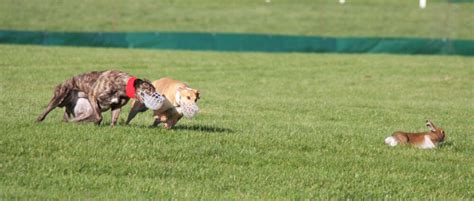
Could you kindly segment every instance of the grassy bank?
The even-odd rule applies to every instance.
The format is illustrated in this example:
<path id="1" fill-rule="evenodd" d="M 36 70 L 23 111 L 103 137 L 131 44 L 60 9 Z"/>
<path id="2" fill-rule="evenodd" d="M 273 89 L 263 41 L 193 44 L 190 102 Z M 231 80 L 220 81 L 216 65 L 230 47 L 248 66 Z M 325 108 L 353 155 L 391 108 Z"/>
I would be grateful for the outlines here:
<path id="1" fill-rule="evenodd" d="M 474 27 L 473 15 L 474 9 L 474 3 L 447 3 L 447 1 L 429 1 L 426 9 L 419 9 L 417 1 L 402 1 L 394 0 L 386 1 L 370 0 L 348 1 L 343 6 L 336 1 L 316 0 L 273 0 L 268 3 L 264 0 L 223 0 L 217 1 L 209 0 L 191 1 L 187 0 L 169 1 L 141 0 L 132 1 L 118 0 L 106 0 L 62 1 L 48 0 L 40 1 L 18 0 L 0 0 L 0 29 L 63 31 L 182 31 L 205 32 L 235 32 L 332 36 L 374 36 L 397 37 L 402 36 L 409 37 L 474 39 L 472 31 Z"/>

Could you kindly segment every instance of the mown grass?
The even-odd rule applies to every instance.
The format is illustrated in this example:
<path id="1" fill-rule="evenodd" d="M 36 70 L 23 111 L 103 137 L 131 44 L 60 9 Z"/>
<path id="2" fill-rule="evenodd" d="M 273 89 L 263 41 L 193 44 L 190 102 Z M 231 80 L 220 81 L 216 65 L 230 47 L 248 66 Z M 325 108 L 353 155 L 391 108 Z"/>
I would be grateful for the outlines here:
<path id="1" fill-rule="evenodd" d="M 381 0 L 366 0 L 348 1 L 343 5 L 339 4 L 337 0 L 330 1 L 324 0 L 271 0 L 269 4 L 264 0 L 201 0 L 197 1 L 183 0 L 164 1 L 146 0 L 97 0 L 67 1 L 45 0 L 41 1 L 19 0 L 0 0 L 0 29 L 38 30 L 57 31 L 186 31 L 209 32 L 233 32 L 283 34 L 294 34 L 332 36 L 418 37 L 439 38 L 474 39 L 474 23 L 473 19 L 474 3 L 449 3 L 443 0 L 437 0 L 429 1 L 427 8 L 422 10 L 418 6 L 418 1 Z"/>
<path id="2" fill-rule="evenodd" d="M 1 134 L 0 143 L 0 196 L 1 200 L 20 199 L 120 199 L 198 199 L 209 200 L 242 199 L 258 200 L 319 199 L 337 198 L 342 199 L 474 199 L 472 192 L 473 180 L 473 93 L 474 80 L 473 57 L 376 55 L 227 53 L 44 47 L 0 45 Z M 137 76 L 152 79 L 169 76 L 185 81 L 202 91 L 201 112 L 195 119 L 180 121 L 176 129 L 148 128 L 152 121 L 150 111 L 139 115 L 130 126 L 120 125 L 112 129 L 106 125 L 110 120 L 110 114 L 106 112 L 105 125 L 61 123 L 62 110 L 54 110 L 43 123 L 38 124 L 33 122 L 50 99 L 53 87 L 70 76 L 89 71 L 106 69 L 122 70 Z M 406 147 L 389 148 L 383 144 L 383 139 L 396 130 L 425 131 L 424 122 L 428 118 L 447 131 L 447 142 L 440 148 L 433 150 L 422 150 Z M 130 108 L 128 104 L 120 117 L 122 123 Z"/>

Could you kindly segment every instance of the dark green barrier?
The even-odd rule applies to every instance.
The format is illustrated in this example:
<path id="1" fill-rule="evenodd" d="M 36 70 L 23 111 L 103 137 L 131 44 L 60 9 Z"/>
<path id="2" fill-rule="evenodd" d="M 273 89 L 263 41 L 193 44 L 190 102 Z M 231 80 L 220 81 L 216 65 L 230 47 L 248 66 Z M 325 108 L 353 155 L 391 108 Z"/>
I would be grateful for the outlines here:
<path id="1" fill-rule="evenodd" d="M 449 0 L 450 3 L 474 3 L 474 0 Z"/>
<path id="2" fill-rule="evenodd" d="M 474 40 L 453 40 L 410 38 L 380 38 L 334 37 L 295 36 L 279 35 L 247 34 L 215 33 L 194 33 L 172 32 L 133 32 L 111 33 L 51 32 L 7 31 L 0 31 L 0 43 L 11 44 L 22 44 L 68 46 L 111 47 L 130 48 L 142 48 L 188 50 L 236 51 L 275 52 L 306 52 L 329 53 L 385 53 L 408 54 L 429 54 L 462 55 L 470 56 L 474 55 Z"/>

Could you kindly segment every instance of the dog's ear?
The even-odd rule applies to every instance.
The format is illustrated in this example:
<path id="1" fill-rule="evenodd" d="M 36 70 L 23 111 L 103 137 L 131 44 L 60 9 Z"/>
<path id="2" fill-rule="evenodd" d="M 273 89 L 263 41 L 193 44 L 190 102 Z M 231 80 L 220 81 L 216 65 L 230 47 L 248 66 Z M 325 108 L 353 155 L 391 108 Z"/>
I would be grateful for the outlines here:
<path id="1" fill-rule="evenodd" d="M 200 92 L 196 89 L 191 90 L 196 94 L 196 99 L 200 99 Z"/>
<path id="2" fill-rule="evenodd" d="M 133 84 L 135 88 L 139 88 L 139 87 L 144 81 L 140 79 L 136 79 L 134 82 L 134 84 Z"/>
<path id="3" fill-rule="evenodd" d="M 134 87 L 137 89 L 139 89 L 147 91 L 147 93 L 151 93 L 156 91 L 155 87 L 153 85 L 149 80 L 145 79 L 137 79 L 134 84 Z"/>

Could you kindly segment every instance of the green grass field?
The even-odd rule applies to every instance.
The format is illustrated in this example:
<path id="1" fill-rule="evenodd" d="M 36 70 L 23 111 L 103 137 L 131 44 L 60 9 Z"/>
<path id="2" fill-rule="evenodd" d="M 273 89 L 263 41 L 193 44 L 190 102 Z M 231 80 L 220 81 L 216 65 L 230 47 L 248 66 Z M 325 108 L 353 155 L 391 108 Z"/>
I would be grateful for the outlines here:
<path id="1" fill-rule="evenodd" d="M 50 47 L 18 46 L 0 45 L 1 88 L 0 195 L 1 200 L 20 199 L 184 199 L 221 200 L 228 199 L 270 200 L 343 198 L 352 199 L 383 199 L 388 198 L 427 199 L 473 199 L 473 113 L 474 59 L 469 57 L 376 55 L 298 54 L 229 53 Z M 121 125 L 111 129 L 108 125 L 62 123 L 62 109 L 54 110 L 43 123 L 38 124 L 33 122 L 50 99 L 53 87 L 72 75 L 100 69 L 116 69 L 125 71 L 137 76 L 152 79 L 169 76 L 186 81 L 202 91 L 201 112 L 195 119 L 183 119 L 174 130 L 147 127 L 152 123 L 151 111 L 141 114 L 129 126 Z M 383 144 L 384 138 L 396 130 L 423 131 L 425 119 L 430 119 L 447 131 L 447 142 L 440 148 L 433 150 L 421 150 L 408 147 L 390 148 Z M 122 124 L 130 108 L 128 104 L 120 117 Z M 110 123 L 110 114 L 106 113 L 105 124 Z"/>
<path id="2" fill-rule="evenodd" d="M 340 5 L 337 0 L 271 0 L 271 3 L 265 3 L 266 0 L 187 0 L 136 0 L 132 1 L 122 0 L 93 0 L 69 1 L 45 0 L 40 1 L 22 0 L 0 0 L 0 28 L 9 29 L 61 31 L 186 31 L 209 32 L 231 32 L 310 35 L 331 36 L 356 36 L 413 37 L 474 39 L 473 3 L 447 3 L 447 0 L 430 0 L 426 9 L 422 10 L 418 7 L 418 1 L 386 0 L 347 0 L 346 4 Z"/>
<path id="3" fill-rule="evenodd" d="M 202 52 L 98 48 L 21 46 L 1 44 L 0 49 L 0 200 L 294 200 L 368 200 L 397 199 L 474 200 L 474 123 L 474 57 L 389 55 L 385 54 L 322 54 Z M 276 0 L 266 1 L 242 0 L 156 1 L 152 0 L 120 1 L 105 0 L 61 1 L 0 0 L 0 29 L 62 31 L 180 31 L 290 34 L 330 36 L 418 37 L 435 38 L 472 39 L 474 3 L 449 4 L 441 0 L 429 0 L 426 10 L 420 10 L 416 1 L 386 0 L 348 0 L 346 5 L 339 5 L 336 0 Z M 55 86 L 71 76 L 90 71 L 114 69 L 152 80 L 167 76 L 185 81 L 201 91 L 200 112 L 195 119 L 182 119 L 175 129 L 149 128 L 153 120 L 150 111 L 138 115 L 129 126 L 122 125 L 131 105 L 126 106 L 120 116 L 120 125 L 110 129 L 110 112 L 105 113 L 103 125 L 62 123 L 62 109 L 55 109 L 42 124 L 33 122 L 51 98 Z M 447 141 L 439 149 L 421 150 L 409 147 L 388 148 L 382 141 L 395 130 L 426 131 L 425 119 L 430 119 L 447 132 Z"/>

